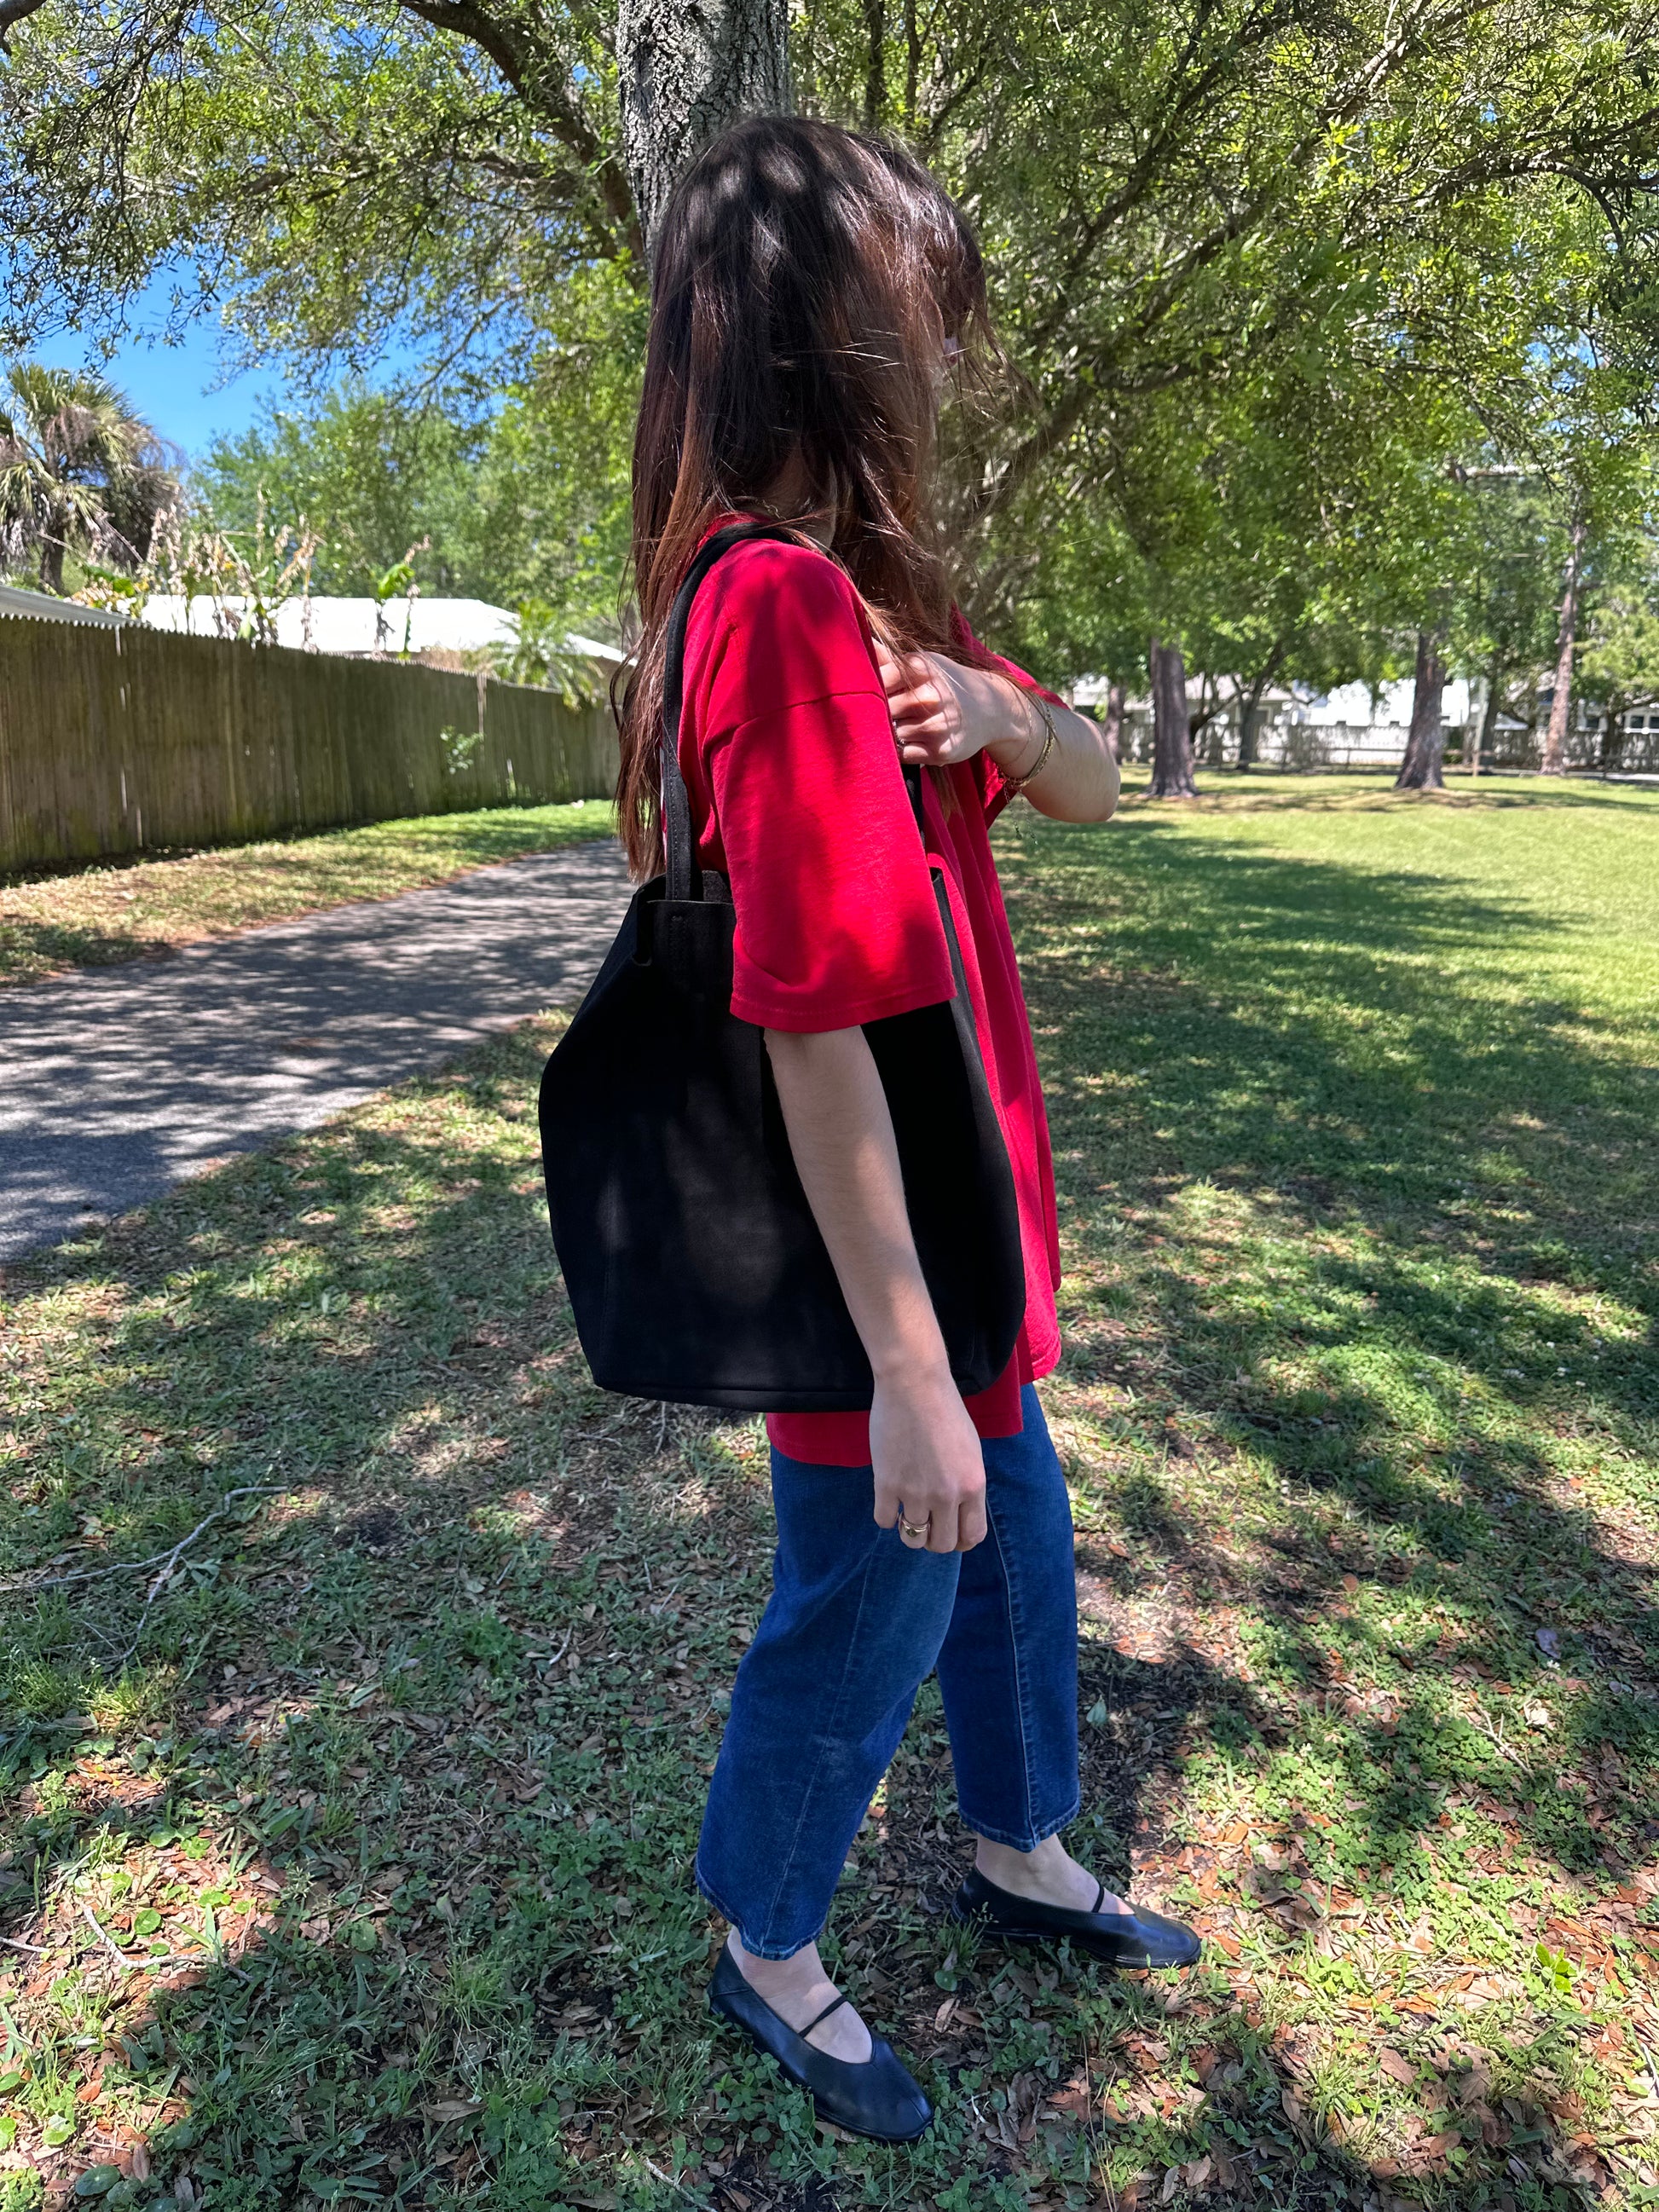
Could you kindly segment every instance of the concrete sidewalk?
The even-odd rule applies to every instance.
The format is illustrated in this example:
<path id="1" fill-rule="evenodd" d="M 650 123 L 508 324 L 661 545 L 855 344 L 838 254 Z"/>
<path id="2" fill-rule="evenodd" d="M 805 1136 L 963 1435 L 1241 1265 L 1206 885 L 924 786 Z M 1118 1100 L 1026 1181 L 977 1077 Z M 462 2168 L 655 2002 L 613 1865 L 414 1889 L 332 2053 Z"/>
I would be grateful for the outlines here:
<path id="1" fill-rule="evenodd" d="M 629 890 L 618 848 L 598 842 L 503 864 L 388 900 L 354 904 L 185 948 L 175 956 L 0 994 L 0 1260 L 63 1239 L 90 1214 L 110 1216 L 144 1203 L 216 1159 L 319 1124 L 390 1084 L 441 1064 L 477 1040 L 549 1006 L 574 1006 L 597 969 L 625 908 Z"/>

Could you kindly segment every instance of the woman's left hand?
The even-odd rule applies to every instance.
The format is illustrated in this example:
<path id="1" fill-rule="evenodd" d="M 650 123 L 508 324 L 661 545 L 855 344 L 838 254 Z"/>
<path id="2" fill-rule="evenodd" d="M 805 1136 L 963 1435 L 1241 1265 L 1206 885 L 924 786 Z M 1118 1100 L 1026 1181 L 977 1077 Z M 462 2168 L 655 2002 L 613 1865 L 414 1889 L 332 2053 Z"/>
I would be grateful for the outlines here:
<path id="1" fill-rule="evenodd" d="M 943 769 L 985 750 L 1007 778 L 1032 779 L 1026 795 L 1038 811 L 1054 818 L 1079 822 L 1103 821 L 1114 811 L 1119 792 L 1118 768 L 1097 724 L 1060 705 L 1041 702 L 1007 678 L 926 652 L 896 655 L 878 640 L 876 650 L 899 755 L 904 763 Z"/>
<path id="2" fill-rule="evenodd" d="M 896 741 L 903 761 L 939 768 L 968 759 L 988 746 L 1029 738 L 1018 688 L 995 673 L 965 667 L 943 656 L 924 652 L 896 655 L 878 640 L 876 649 Z"/>

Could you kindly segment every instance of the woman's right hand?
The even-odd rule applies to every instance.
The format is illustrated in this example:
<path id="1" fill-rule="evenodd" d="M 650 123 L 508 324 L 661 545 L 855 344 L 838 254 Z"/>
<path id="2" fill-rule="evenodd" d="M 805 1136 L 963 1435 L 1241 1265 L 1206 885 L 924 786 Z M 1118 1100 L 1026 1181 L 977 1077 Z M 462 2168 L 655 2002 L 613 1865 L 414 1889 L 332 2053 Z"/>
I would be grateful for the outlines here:
<path id="1" fill-rule="evenodd" d="M 928 1528 L 925 1548 L 940 1553 L 970 1550 L 987 1534 L 984 1463 L 980 1437 L 946 1368 L 939 1374 L 908 1370 L 890 1379 L 877 1377 L 870 1419 L 871 1450 L 874 1473 L 874 1517 L 880 1526 L 890 1528 L 901 1519 Z"/>

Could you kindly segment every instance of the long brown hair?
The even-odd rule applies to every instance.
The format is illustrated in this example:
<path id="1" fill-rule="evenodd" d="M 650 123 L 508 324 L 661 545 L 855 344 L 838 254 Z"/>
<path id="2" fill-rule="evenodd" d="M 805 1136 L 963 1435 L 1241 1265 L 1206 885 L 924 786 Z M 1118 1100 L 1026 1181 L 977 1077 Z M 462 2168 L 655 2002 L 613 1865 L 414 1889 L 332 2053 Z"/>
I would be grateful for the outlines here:
<path id="1" fill-rule="evenodd" d="M 991 345 L 981 257 L 966 219 L 931 175 L 903 149 L 880 138 L 812 120 L 765 117 L 740 123 L 711 143 L 681 179 L 665 210 L 656 248 L 647 355 L 634 453 L 632 572 L 641 635 L 620 715 L 619 829 L 633 872 L 644 876 L 660 864 L 658 746 L 665 628 L 678 586 L 710 525 L 732 511 L 766 513 L 766 497 L 798 454 L 805 483 L 834 489 L 833 556 L 843 565 L 890 643 L 957 654 L 950 623 L 951 595 L 929 524 L 928 492 L 942 364 L 951 339 L 969 354 Z"/>

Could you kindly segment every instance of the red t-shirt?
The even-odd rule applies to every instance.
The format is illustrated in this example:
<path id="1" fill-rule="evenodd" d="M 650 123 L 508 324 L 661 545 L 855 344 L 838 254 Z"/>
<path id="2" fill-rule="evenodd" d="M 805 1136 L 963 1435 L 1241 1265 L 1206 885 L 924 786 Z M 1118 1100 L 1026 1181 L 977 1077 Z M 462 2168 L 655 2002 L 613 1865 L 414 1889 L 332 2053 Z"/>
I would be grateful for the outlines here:
<path id="1" fill-rule="evenodd" d="M 1027 1290 L 1026 1317 L 1011 1363 L 995 1386 L 966 1401 L 981 1436 L 1014 1435 L 1023 1426 L 1018 1389 L 1057 1364 L 1059 1255 L 1049 1141 L 1032 1039 L 987 830 L 1007 799 L 1000 770 L 984 753 L 949 769 L 957 804 L 947 817 L 930 777 L 925 781 L 926 850 L 918 837 L 864 607 L 849 579 L 832 560 L 806 547 L 757 539 L 726 552 L 699 589 L 687 627 L 679 748 L 702 865 L 729 878 L 736 913 L 732 1013 L 754 1024 L 802 1033 L 841 1030 L 951 999 L 955 985 L 930 878 L 930 862 L 944 871 L 988 1083 L 1009 1152 L 1018 1202 Z M 773 1413 L 767 1417 L 769 1439 L 786 1455 L 811 1462 L 860 1467 L 871 1458 L 866 1413 Z M 1024 672 L 995 662 L 1014 682 L 1038 690 Z"/>

